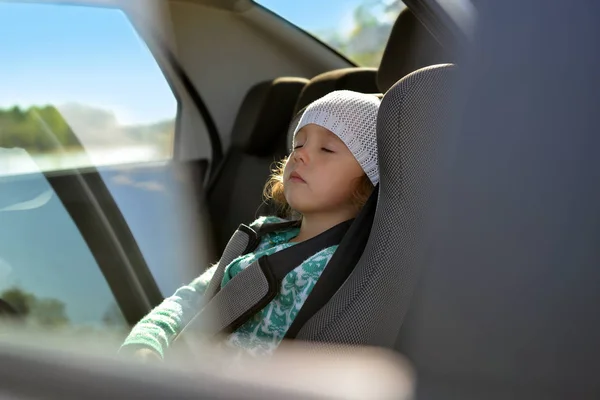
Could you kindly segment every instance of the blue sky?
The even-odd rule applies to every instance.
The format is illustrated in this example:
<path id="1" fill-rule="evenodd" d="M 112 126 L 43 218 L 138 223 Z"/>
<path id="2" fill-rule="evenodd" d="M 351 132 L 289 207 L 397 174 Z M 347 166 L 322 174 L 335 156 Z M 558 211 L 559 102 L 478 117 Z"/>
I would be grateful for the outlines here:
<path id="1" fill-rule="evenodd" d="M 352 17 L 354 9 L 364 1 L 357 0 L 303 0 L 299 1 L 281 0 L 256 0 L 256 2 L 274 11 L 280 15 L 306 30 L 310 32 L 329 30 L 335 30 L 346 31 L 352 28 Z"/>
<path id="2" fill-rule="evenodd" d="M 125 122 L 138 122 L 173 117 L 176 111 L 175 99 L 150 53 L 135 33 L 123 13 L 118 10 L 82 7 L 33 4 L 0 3 L 0 29 L 2 62 L 0 66 L 0 106 L 40 104 L 47 103 L 58 105 L 70 102 L 76 102 L 112 110 Z"/>
<path id="3" fill-rule="evenodd" d="M 0 1 L 0 53 L 2 61 L 0 65 L 0 107 L 23 106 L 46 104 L 60 105 L 71 102 L 75 102 L 111 110 L 122 123 L 145 123 L 174 117 L 176 110 L 175 99 L 149 51 L 140 39 L 123 13 L 118 10 L 65 5 L 37 4 Z M 280 0 L 261 0 L 262 4 L 310 31 L 343 30 L 351 29 L 352 11 L 360 0 L 304 0 L 300 1 Z"/>

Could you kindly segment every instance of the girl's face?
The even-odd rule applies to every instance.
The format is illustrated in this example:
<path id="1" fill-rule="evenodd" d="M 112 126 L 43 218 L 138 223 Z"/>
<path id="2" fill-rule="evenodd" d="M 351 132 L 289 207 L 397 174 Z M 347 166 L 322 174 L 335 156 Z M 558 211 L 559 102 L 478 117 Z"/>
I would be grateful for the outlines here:
<path id="1" fill-rule="evenodd" d="M 285 197 L 290 207 L 304 215 L 326 213 L 350 213 L 354 215 L 357 211 L 352 202 L 352 196 L 355 189 L 357 180 L 363 176 L 364 172 L 358 162 L 342 140 L 326 128 L 313 124 L 308 124 L 297 133 L 294 140 L 294 149 L 287 162 L 284 169 L 283 180 Z"/>

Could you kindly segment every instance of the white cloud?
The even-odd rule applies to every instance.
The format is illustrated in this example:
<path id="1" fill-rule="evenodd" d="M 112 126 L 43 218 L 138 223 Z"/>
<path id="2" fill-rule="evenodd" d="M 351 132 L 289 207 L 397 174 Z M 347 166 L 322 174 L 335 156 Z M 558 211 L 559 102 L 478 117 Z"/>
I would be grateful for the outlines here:
<path id="1" fill-rule="evenodd" d="M 116 184 L 130 186 L 149 191 L 164 191 L 165 187 L 160 183 L 156 181 L 135 181 L 128 176 L 123 174 L 119 174 L 112 178 L 112 182 Z"/>

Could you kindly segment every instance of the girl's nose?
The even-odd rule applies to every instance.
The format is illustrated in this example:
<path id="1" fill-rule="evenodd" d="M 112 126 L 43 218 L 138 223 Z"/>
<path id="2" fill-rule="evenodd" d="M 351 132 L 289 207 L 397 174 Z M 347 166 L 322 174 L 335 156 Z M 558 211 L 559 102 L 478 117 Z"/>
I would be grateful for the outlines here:
<path id="1" fill-rule="evenodd" d="M 293 154 L 293 158 L 296 163 L 301 162 L 305 164 L 309 161 L 309 158 L 308 153 L 304 146 L 298 148 L 294 150 Z"/>

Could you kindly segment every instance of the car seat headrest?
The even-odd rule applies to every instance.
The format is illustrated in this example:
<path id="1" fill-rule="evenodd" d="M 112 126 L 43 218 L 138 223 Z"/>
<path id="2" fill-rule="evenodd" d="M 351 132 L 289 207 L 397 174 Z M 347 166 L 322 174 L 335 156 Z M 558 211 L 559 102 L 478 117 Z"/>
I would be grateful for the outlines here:
<path id="1" fill-rule="evenodd" d="M 420 68 L 430 65 L 451 62 L 442 46 L 438 42 L 408 8 L 404 8 L 394 24 L 386 45 L 377 76 L 378 89 L 384 93 L 402 77 Z"/>
<path id="2" fill-rule="evenodd" d="M 253 86 L 248 92 L 242 102 L 235 121 L 231 136 L 232 146 L 241 147 L 244 153 L 256 156 L 265 156 L 272 153 L 277 141 L 286 130 L 293 116 L 294 107 L 303 87 L 309 82 L 305 78 L 283 77 L 272 80 L 264 81 Z"/>
<path id="3" fill-rule="evenodd" d="M 323 73 L 312 78 L 302 91 L 295 108 L 295 113 L 309 104 L 333 91 L 340 90 L 350 90 L 365 93 L 379 93 L 377 82 L 377 69 L 373 68 L 347 68 L 339 69 Z"/>

